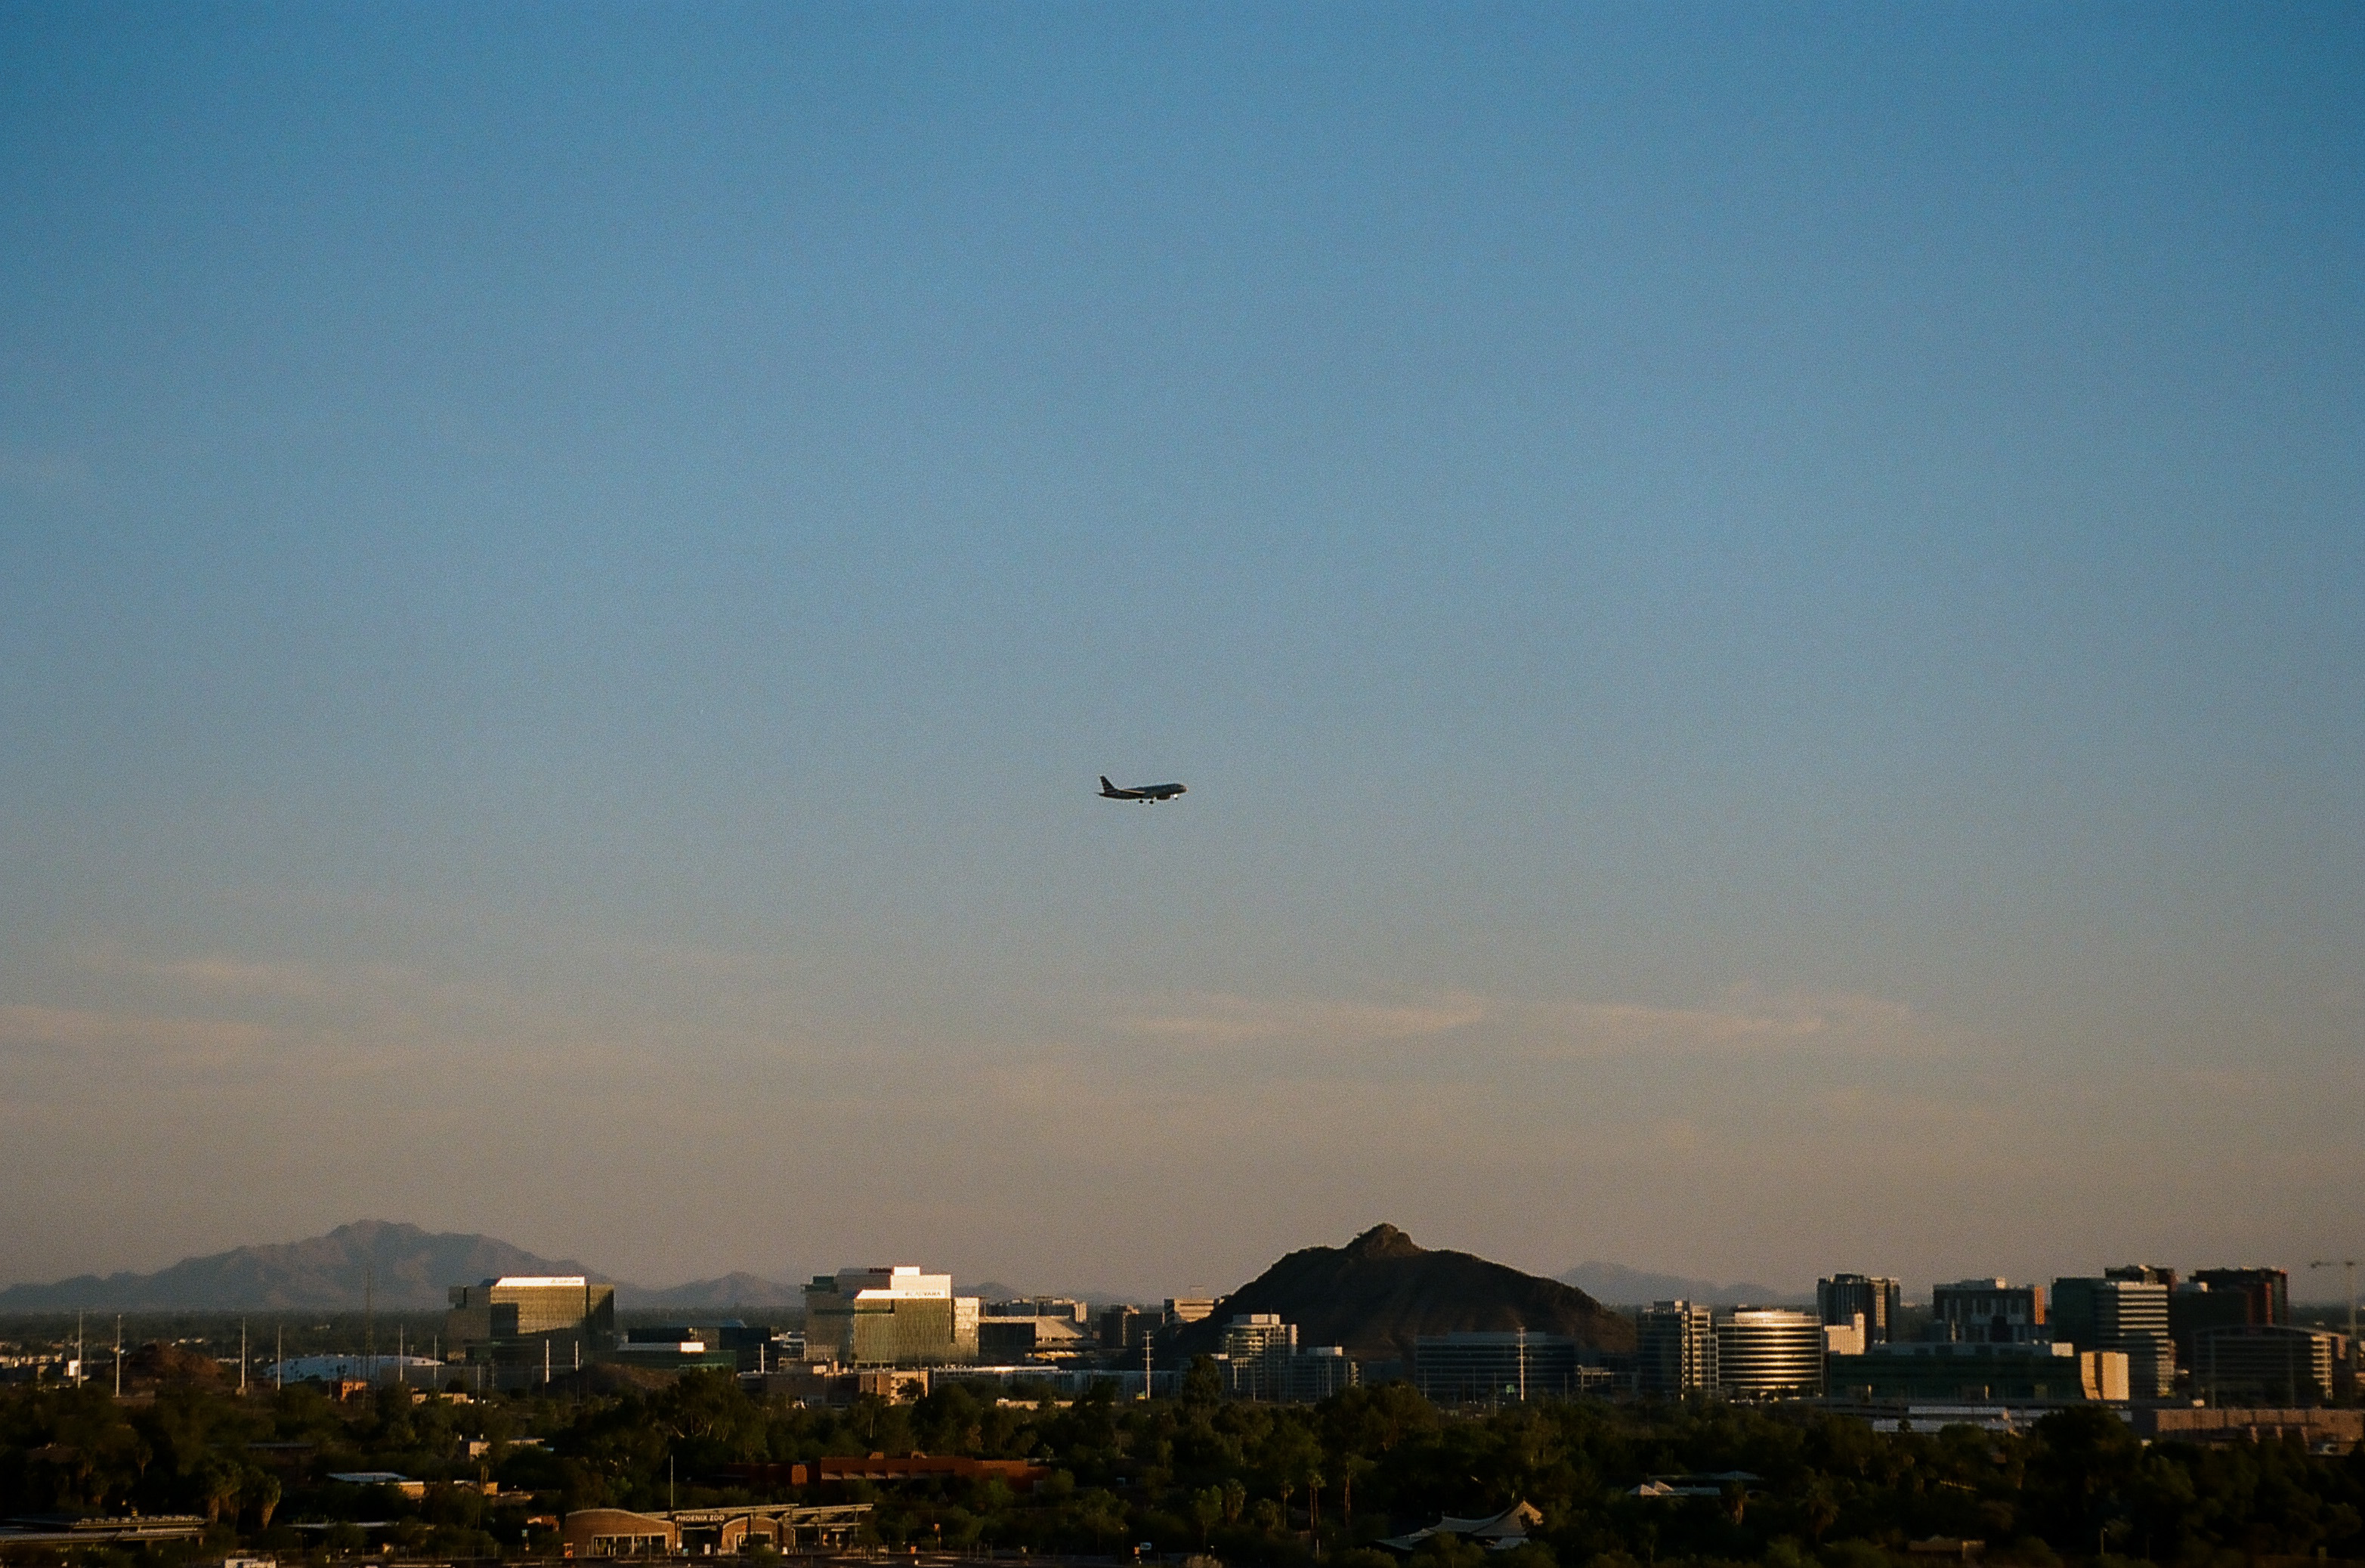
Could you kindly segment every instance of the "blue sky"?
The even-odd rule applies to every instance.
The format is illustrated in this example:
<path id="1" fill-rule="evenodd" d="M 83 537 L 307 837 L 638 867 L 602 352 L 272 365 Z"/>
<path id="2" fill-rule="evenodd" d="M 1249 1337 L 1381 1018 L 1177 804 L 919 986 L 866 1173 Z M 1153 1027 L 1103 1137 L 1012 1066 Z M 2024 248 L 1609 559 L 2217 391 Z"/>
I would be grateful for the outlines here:
<path id="1" fill-rule="evenodd" d="M 135 1265 L 373 1215 L 489 1232 L 644 1280 L 906 1259 L 1037 1284 L 1213 1289 L 1379 1220 L 1541 1271 L 1592 1259 L 1789 1283 L 1844 1267 L 1932 1278 L 2352 1252 L 2364 968 L 2365 23 L 2352 8 L 1135 6 L 66 7 L 0 12 L 0 1279 Z M 1193 785 L 1171 810 L 1093 801 L 1100 773 Z"/>

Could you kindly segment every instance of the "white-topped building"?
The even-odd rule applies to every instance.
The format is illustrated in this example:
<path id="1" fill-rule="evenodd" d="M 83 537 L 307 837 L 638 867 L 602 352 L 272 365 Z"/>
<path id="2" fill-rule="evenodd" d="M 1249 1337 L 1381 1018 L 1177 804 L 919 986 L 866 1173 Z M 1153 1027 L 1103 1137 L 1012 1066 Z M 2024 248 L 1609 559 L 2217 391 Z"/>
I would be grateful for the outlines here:
<path id="1" fill-rule="evenodd" d="M 911 1366 L 973 1362 L 978 1355 L 979 1298 L 955 1296 L 951 1275 L 924 1272 L 916 1264 L 844 1268 L 834 1275 L 817 1276 L 805 1286 L 808 1354 L 853 1366 Z"/>

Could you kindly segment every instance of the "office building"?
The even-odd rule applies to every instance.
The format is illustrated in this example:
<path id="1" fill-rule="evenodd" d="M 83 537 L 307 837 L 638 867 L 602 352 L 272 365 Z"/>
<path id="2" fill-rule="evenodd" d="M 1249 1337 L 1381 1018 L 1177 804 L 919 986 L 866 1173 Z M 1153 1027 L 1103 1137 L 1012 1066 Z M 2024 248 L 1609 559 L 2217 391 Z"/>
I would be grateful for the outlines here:
<path id="1" fill-rule="evenodd" d="M 955 1297 L 949 1274 L 926 1274 L 914 1265 L 841 1269 L 835 1275 L 817 1276 L 805 1286 L 807 1354 L 858 1368 L 911 1367 L 973 1362 L 978 1355 L 980 1313 L 978 1297 Z"/>
<path id="2" fill-rule="evenodd" d="M 1104 1308 L 1096 1320 L 1096 1337 L 1101 1349 L 1113 1351 L 1139 1350 L 1144 1341 L 1151 1337 L 1161 1322 L 1160 1316 L 1131 1305 L 1119 1305 Z"/>
<path id="3" fill-rule="evenodd" d="M 2169 1300 L 2169 1329 L 2180 1364 L 2188 1367 L 2195 1364 L 2195 1335 L 2203 1329 L 2248 1327 L 2252 1322 L 2253 1301 L 2243 1289 L 2218 1289 L 2198 1279 L 2183 1281 L 2171 1291 Z"/>
<path id="4" fill-rule="evenodd" d="M 1222 1353 L 1237 1361 L 1256 1358 L 1278 1348 L 1285 1353 L 1295 1350 L 1297 1330 L 1295 1325 L 1284 1322 L 1275 1314 L 1254 1314 L 1235 1316 L 1224 1328 L 1221 1344 Z"/>
<path id="5" fill-rule="evenodd" d="M 1040 1296 L 981 1303 L 981 1318 L 1005 1317 L 1062 1320 L 1082 1327 L 1090 1321 L 1090 1309 L 1086 1303 L 1069 1298 Z"/>
<path id="6" fill-rule="evenodd" d="M 1216 1303 L 1216 1298 L 1168 1298 L 1164 1301 L 1162 1314 L 1164 1324 L 1170 1327 L 1176 1327 L 1204 1320 L 1213 1315 Z"/>
<path id="7" fill-rule="evenodd" d="M 1272 1314 L 1236 1315 L 1223 1329 L 1220 1354 L 1226 1370 L 1229 1392 L 1251 1399 L 1282 1399 L 1287 1383 L 1284 1363 L 1296 1350 L 1296 1327 Z"/>
<path id="8" fill-rule="evenodd" d="M 2345 1336 L 2328 1331 L 2277 1325 L 2243 1325 L 2200 1328 L 2193 1337 L 2192 1391 L 2212 1405 L 2252 1401 L 2293 1406 L 2329 1403 L 2335 1395 L 2335 1368 L 2346 1356 Z"/>
<path id="9" fill-rule="evenodd" d="M 2290 1324 L 2288 1271 L 2275 1268 L 2247 1266 L 2236 1268 L 2217 1268 L 2194 1271 L 2191 1282 L 2207 1286 L 2212 1293 L 2225 1292 L 2241 1294 L 2247 1306 L 2247 1323 L 2256 1326 L 2282 1326 Z"/>
<path id="10" fill-rule="evenodd" d="M 1683 1300 L 1659 1302 L 1638 1313 L 1637 1389 L 1644 1396 L 1680 1398 L 1695 1393 L 1712 1391 L 1718 1386 L 1717 1343 L 1710 1308 Z"/>
<path id="11" fill-rule="evenodd" d="M 1586 1390 L 1582 1350 L 1575 1339 L 1564 1336 L 1519 1330 L 1453 1333 L 1417 1338 L 1411 1380 L 1431 1402 L 1450 1406 L 1521 1402 L 1533 1399 L 1571 1397 Z"/>
<path id="12" fill-rule="evenodd" d="M 1078 1355 L 1088 1350 L 1100 1350 L 1100 1338 L 1065 1312 L 1045 1317 L 1021 1317 L 1015 1313 L 996 1313 L 988 1309 L 977 1321 L 977 1355 L 990 1362 L 1046 1358 L 1049 1355 Z"/>
<path id="13" fill-rule="evenodd" d="M 1858 1312 L 1845 1324 L 1825 1323 L 1823 1327 L 1825 1356 L 1863 1354 L 1867 1348 L 1868 1333 L 1863 1315 Z"/>
<path id="14" fill-rule="evenodd" d="M 1817 1282 L 1817 1312 L 1825 1325 L 1845 1327 L 1860 1315 L 1863 1339 L 1867 1345 L 1892 1341 L 1901 1308 L 1901 1283 L 1894 1278 L 1840 1272 Z"/>
<path id="15" fill-rule="evenodd" d="M 1715 1317 L 1712 1326 L 1716 1348 L 1718 1386 L 1731 1397 L 1760 1399 L 1818 1396 L 1824 1391 L 1824 1326 L 1815 1315 L 1800 1311 L 1741 1307 Z"/>
<path id="16" fill-rule="evenodd" d="M 2079 1350 L 2119 1350 L 2128 1355 L 2131 1395 L 2138 1400 L 2164 1397 L 2172 1390 L 2176 1361 L 2169 1328 L 2169 1289 L 2164 1282 L 2104 1277 L 2057 1278 L 2052 1288 L 2051 1337 L 2074 1344 Z"/>
<path id="17" fill-rule="evenodd" d="M 756 1370 L 763 1341 L 741 1333 L 731 1335 L 732 1339 L 746 1339 L 747 1356 L 743 1369 L 739 1345 L 726 1340 L 724 1328 L 675 1325 L 632 1327 L 611 1351 L 612 1359 L 623 1364 L 665 1371 L 708 1370 Z"/>
<path id="18" fill-rule="evenodd" d="M 1281 1398 L 1293 1403 L 1317 1403 L 1357 1384 L 1357 1369 L 1341 1346 L 1304 1347 L 1283 1361 Z"/>
<path id="19" fill-rule="evenodd" d="M 1297 1350 L 1297 1327 L 1271 1314 L 1236 1315 L 1223 1329 L 1220 1350 L 1231 1392 L 1250 1399 L 1276 1400 L 1286 1396 L 1286 1361 Z"/>
<path id="20" fill-rule="evenodd" d="M 2172 1292 L 2178 1284 L 2177 1270 L 2169 1267 L 2149 1264 L 2126 1264 L 2104 1268 L 2102 1278 L 2131 1282 L 2159 1284 Z"/>
<path id="21" fill-rule="evenodd" d="M 1361 1371 L 1339 1346 L 1300 1347 L 1295 1344 L 1295 1327 L 1263 1314 L 1252 1321 L 1235 1320 L 1225 1335 L 1228 1350 L 1216 1355 L 1216 1363 L 1225 1380 L 1227 1392 L 1243 1399 L 1293 1403 L 1316 1403 L 1358 1384 Z M 1138 1380 L 1143 1375 L 1138 1370 L 1119 1375 Z"/>
<path id="22" fill-rule="evenodd" d="M 2015 1286 L 2000 1277 L 1969 1279 L 1933 1286 L 1931 1338 L 1953 1342 L 1980 1344 L 2029 1343 L 2054 1338 L 2048 1333 L 2045 1288 L 2034 1284 Z"/>
<path id="23" fill-rule="evenodd" d="M 448 1355 L 475 1363 L 517 1367 L 550 1366 L 554 1370 L 571 1370 L 608 1354 L 617 1338 L 613 1286 L 591 1283 L 583 1276 L 505 1276 L 449 1288 L 444 1336 Z"/>
<path id="24" fill-rule="evenodd" d="M 2126 1400 L 2126 1357 L 2117 1351 L 2079 1351 L 2068 1342 L 1908 1342 L 1868 1347 L 1863 1353 L 1827 1359 L 1827 1387 L 1832 1396 L 1868 1400 L 1979 1404 L 1993 1401 L 2071 1402 L 2090 1400 Z"/>

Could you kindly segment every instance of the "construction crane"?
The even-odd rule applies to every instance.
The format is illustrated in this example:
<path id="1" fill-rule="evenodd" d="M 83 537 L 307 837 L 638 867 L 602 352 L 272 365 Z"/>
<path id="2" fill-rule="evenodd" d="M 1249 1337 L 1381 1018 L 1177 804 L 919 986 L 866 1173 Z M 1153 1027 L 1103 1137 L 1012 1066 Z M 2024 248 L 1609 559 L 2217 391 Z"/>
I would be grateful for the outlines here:
<path id="1" fill-rule="evenodd" d="M 2359 1260 L 2351 1259 L 2337 1260 L 2312 1260 L 2308 1266 L 2311 1270 L 2337 1267 L 2346 1271 L 2348 1299 L 2348 1337 L 2352 1369 L 2365 1362 L 2365 1349 L 2359 1345 L 2359 1317 L 2357 1275 Z"/>

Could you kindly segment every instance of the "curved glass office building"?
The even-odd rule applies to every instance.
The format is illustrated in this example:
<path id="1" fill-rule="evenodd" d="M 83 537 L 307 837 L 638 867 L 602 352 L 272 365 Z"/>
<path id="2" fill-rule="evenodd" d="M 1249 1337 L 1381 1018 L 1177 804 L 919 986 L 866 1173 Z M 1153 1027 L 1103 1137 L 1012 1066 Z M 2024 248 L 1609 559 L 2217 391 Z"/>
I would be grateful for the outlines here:
<path id="1" fill-rule="evenodd" d="M 1719 1384 L 1727 1395 L 1743 1398 L 1810 1397 L 1821 1394 L 1824 1385 L 1824 1328 L 1817 1315 L 1784 1309 L 1740 1308 L 1719 1316 L 1714 1323 Z"/>

